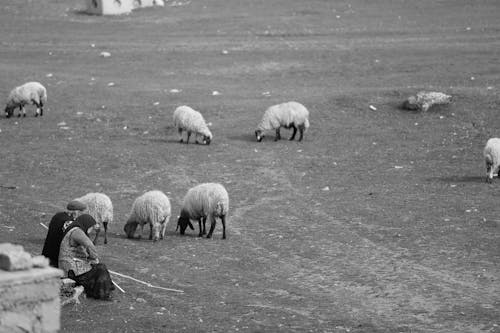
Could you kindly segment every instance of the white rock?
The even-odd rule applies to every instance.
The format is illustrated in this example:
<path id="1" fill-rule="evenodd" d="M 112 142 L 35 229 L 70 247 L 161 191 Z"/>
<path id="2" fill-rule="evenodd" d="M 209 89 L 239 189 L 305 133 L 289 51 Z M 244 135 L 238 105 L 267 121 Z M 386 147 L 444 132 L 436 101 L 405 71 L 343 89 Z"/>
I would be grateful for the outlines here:
<path id="1" fill-rule="evenodd" d="M 50 77 L 49 78 L 53 76 L 53 74 L 52 73 L 48 73 L 47 75 L 46 73 L 46 77 Z"/>
<path id="2" fill-rule="evenodd" d="M 329 191 L 330 190 L 329 186 L 327 186 L 323 188 L 322 187 L 322 191 Z"/>
<path id="3" fill-rule="evenodd" d="M 171 88 L 170 93 L 178 93 L 182 90 L 176 89 L 172 89 Z"/>
<path id="4" fill-rule="evenodd" d="M 374 111 L 378 110 L 377 109 L 375 106 L 371 105 L 369 105 L 369 108 Z"/>
<path id="5" fill-rule="evenodd" d="M 101 58 L 102 57 L 106 57 L 104 58 L 109 57 L 111 56 L 111 53 L 104 51 L 100 53 Z"/>
<path id="6" fill-rule="evenodd" d="M 64 121 L 59 123 L 58 122 L 57 126 L 66 126 L 67 125 Z"/>
<path id="7" fill-rule="evenodd" d="M 212 94 L 214 96 L 220 95 L 220 92 L 216 91 L 213 91 Z"/>
<path id="8" fill-rule="evenodd" d="M 110 86 L 114 86 L 116 84 L 113 82 L 111 82 L 106 85 Z"/>

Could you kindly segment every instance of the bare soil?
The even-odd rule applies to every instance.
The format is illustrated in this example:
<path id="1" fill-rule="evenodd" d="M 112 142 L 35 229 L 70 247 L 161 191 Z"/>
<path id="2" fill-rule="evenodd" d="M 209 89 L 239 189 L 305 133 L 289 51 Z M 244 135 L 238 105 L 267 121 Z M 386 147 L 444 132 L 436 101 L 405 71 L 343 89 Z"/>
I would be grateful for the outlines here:
<path id="1" fill-rule="evenodd" d="M 488 137 L 499 136 L 500 86 L 500 3 L 496 0 L 389 0 L 311 1 L 287 0 L 213 0 L 169 1 L 164 8 L 146 8 L 118 18 L 85 15 L 83 0 L 11 0 L 0 9 L 0 94 L 5 97 L 12 88 L 27 81 L 40 81 L 47 87 L 49 99 L 43 117 L 34 118 L 31 106 L 25 119 L 0 117 L 0 242 L 20 243 L 33 254 L 40 254 L 46 232 L 38 223 L 45 223 L 71 199 L 92 191 L 105 192 L 114 201 L 115 221 L 110 225 L 109 244 L 97 246 L 103 261 L 112 270 L 161 286 L 184 290 L 182 294 L 154 289 L 120 277 L 114 279 L 127 293 L 115 291 L 111 302 L 82 299 L 82 304 L 63 307 L 60 326 L 67 332 L 500 332 L 500 179 L 487 185 L 482 150 Z M 198 238 L 195 230 L 182 237 L 174 231 L 181 201 L 189 187 L 206 181 L 224 183 L 231 197 L 227 240 L 222 240 L 220 223 L 212 239 Z M 127 240 L 122 229 L 134 198 L 148 190 L 161 189 L 171 198 L 173 213 L 165 241 Z M 259 144 L 252 133 L 266 107 L 289 100 L 302 102 L 311 111 L 311 126 L 303 142 L 274 141 L 272 132 Z M 208 146 L 178 143 L 172 120 L 173 110 L 183 103 L 200 110 L 211 124 L 215 140 Z M 433 108 L 425 113 L 401 110 L 401 102 L 421 89 L 439 91 L 453 95 L 453 104 Z M 99 57 L 102 50 L 112 54 L 107 58 Z"/>

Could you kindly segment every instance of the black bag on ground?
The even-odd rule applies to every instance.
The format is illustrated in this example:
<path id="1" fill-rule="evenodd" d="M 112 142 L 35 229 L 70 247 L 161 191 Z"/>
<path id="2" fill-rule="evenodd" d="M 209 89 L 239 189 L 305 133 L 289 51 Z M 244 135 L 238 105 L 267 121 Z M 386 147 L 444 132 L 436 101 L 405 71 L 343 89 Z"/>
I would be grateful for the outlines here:
<path id="1" fill-rule="evenodd" d="M 102 299 L 106 300 L 110 298 L 110 294 L 115 288 L 112 282 L 109 272 L 106 267 L 103 263 L 102 263 L 92 265 L 92 269 L 89 271 L 80 275 L 76 276 L 73 271 L 68 271 L 68 277 L 76 281 L 76 285 L 82 285 L 87 296 L 93 298 L 98 299 Z"/>

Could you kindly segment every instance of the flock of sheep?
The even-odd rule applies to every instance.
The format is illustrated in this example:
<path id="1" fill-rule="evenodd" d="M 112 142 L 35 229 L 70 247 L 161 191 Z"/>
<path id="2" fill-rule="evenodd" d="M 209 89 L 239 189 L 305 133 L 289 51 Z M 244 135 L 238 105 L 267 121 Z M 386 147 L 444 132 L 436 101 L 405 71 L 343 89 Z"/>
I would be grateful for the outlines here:
<path id="1" fill-rule="evenodd" d="M 188 191 L 184 198 L 176 230 L 180 228 L 180 233 L 184 234 L 187 227 L 194 230 L 191 220 L 199 222 L 199 237 L 206 235 L 206 220 L 210 222 L 210 229 L 206 237 L 210 239 L 215 228 L 217 218 L 221 219 L 223 230 L 222 238 L 226 239 L 225 226 L 226 216 L 229 210 L 229 196 L 223 185 L 216 183 L 203 183 L 192 188 Z M 149 240 L 157 241 L 164 238 L 167 225 L 171 216 L 171 207 L 169 199 L 162 191 L 152 190 L 141 195 L 134 200 L 129 217 L 123 229 L 128 238 L 134 238 L 139 225 L 141 230 L 136 238 L 142 238 L 143 230 L 146 224 L 150 226 Z M 113 223 L 113 203 L 105 193 L 88 193 L 69 202 L 71 203 L 78 202 L 86 207 L 84 212 L 91 215 L 96 221 L 99 226 L 93 241 L 96 245 L 102 226 L 104 230 L 104 244 L 107 244 L 107 231 L 108 223 Z"/>
<path id="2" fill-rule="evenodd" d="M 223 226 L 223 239 L 226 239 L 225 224 L 229 208 L 229 199 L 227 191 L 222 185 L 215 183 L 205 183 L 190 189 L 184 198 L 176 230 L 180 228 L 180 233 L 184 234 L 187 227 L 194 230 L 191 220 L 198 221 L 200 237 L 206 234 L 208 239 L 212 236 L 216 223 L 216 218 L 220 218 Z M 137 226 L 141 226 L 140 239 L 145 224 L 149 224 L 150 228 L 149 239 L 156 241 L 164 238 L 166 226 L 171 216 L 171 208 L 169 199 L 163 192 L 157 190 L 147 192 L 140 196 L 134 201 L 129 219 L 123 228 L 128 238 L 133 238 L 136 232 Z M 294 140 L 298 130 L 299 134 L 298 142 L 302 140 L 304 132 L 309 128 L 309 111 L 301 104 L 297 102 L 288 102 L 269 107 L 256 127 L 255 134 L 257 141 L 262 141 L 266 131 L 276 130 L 275 141 L 281 140 L 280 127 L 293 130 L 290 140 Z M 47 92 L 45 87 L 37 82 L 28 82 L 12 90 L 8 97 L 5 109 L 7 119 L 12 116 L 16 108 L 20 108 L 18 116 L 26 116 L 24 105 L 31 104 L 36 106 L 35 116 L 43 116 L 43 107 L 47 100 Z M 174 126 L 178 129 L 179 141 L 183 143 L 183 131 L 187 133 L 186 144 L 190 138 L 194 133 L 196 144 L 201 137 L 201 143 L 209 145 L 213 136 L 201 113 L 188 106 L 184 105 L 178 107 L 173 114 Z M 104 243 L 107 243 L 107 224 L 113 221 L 113 206 L 109 197 L 101 193 L 90 193 L 76 200 L 87 206 L 86 212 L 93 216 L 100 226 L 104 226 Z M 418 109 L 426 112 L 433 104 L 445 104 L 451 102 L 451 96 L 436 92 L 419 92 L 416 96 L 412 96 L 403 103 L 403 107 L 411 110 Z M 500 138 L 492 138 L 487 141 L 484 151 L 487 175 L 487 183 L 492 181 L 494 173 L 498 173 L 500 165 Z M 210 230 L 207 234 L 205 226 L 207 218 L 210 223 Z M 99 233 L 98 229 L 94 241 L 96 243 Z"/>
<path id="3" fill-rule="evenodd" d="M 184 199 L 177 226 L 183 235 L 187 227 L 194 230 L 191 220 L 198 221 L 200 237 L 206 234 L 208 239 L 212 236 L 216 223 L 216 217 L 221 219 L 223 230 L 222 238 L 226 239 L 226 218 L 229 208 L 229 197 L 227 191 L 221 184 L 213 183 L 205 183 L 190 189 Z M 128 238 L 133 238 L 139 225 L 142 229 L 138 237 L 142 237 L 144 225 L 149 223 L 150 229 L 149 239 L 156 241 L 164 238 L 166 226 L 171 216 L 171 206 L 168 198 L 163 192 L 157 190 L 144 193 L 134 201 L 129 219 L 123 228 Z M 309 127 L 309 112 L 302 104 L 295 102 L 288 102 L 269 107 L 265 112 L 255 131 L 257 141 L 262 141 L 266 131 L 276 130 L 275 141 L 281 139 L 280 132 L 281 127 L 294 130 L 289 140 L 294 140 L 298 129 L 300 142 L 303 138 L 303 134 Z M 5 109 L 6 118 L 10 118 L 19 107 L 18 117 L 26 116 L 25 105 L 32 104 L 36 106 L 35 116 L 43 116 L 43 107 L 47 100 L 47 90 L 40 82 L 28 82 L 12 90 L 8 97 Z M 184 105 L 178 107 L 173 114 L 174 125 L 178 132 L 180 142 L 183 142 L 183 131 L 187 133 L 186 144 L 193 133 L 197 142 L 200 137 L 201 143 L 209 145 L 213 137 L 201 113 L 188 106 Z M 104 230 L 104 243 L 107 244 L 107 231 L 108 223 L 113 221 L 113 206 L 109 197 L 102 193 L 90 193 L 74 200 L 83 203 L 86 207 L 86 213 L 90 214 Z M 210 229 L 207 234 L 205 225 L 208 218 L 210 225 Z M 100 232 L 99 228 L 94 239 L 95 244 Z"/>

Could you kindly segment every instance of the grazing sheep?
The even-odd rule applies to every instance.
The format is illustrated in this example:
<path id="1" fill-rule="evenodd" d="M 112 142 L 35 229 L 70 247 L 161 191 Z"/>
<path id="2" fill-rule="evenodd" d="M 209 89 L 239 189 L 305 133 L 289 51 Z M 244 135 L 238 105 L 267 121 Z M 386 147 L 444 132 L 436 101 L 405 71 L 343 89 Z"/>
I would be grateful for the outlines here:
<path id="1" fill-rule="evenodd" d="M 15 109 L 19 107 L 19 112 L 18 117 L 20 117 L 22 112 L 23 117 L 27 116 L 24 106 L 31 103 L 37 107 L 36 111 L 35 116 L 43 116 L 43 106 L 47 99 L 47 94 L 46 89 L 43 85 L 38 82 L 29 82 L 24 84 L 13 89 L 10 93 L 8 97 L 5 109 L 5 113 L 7 118 L 11 117 L 13 114 Z"/>
<path id="2" fill-rule="evenodd" d="M 287 129 L 292 128 L 293 132 L 289 140 L 294 140 L 298 128 L 300 134 L 298 141 L 302 141 L 303 134 L 308 127 L 309 129 L 309 111 L 300 103 L 291 101 L 293 102 L 283 103 L 269 107 L 265 112 L 262 119 L 255 130 L 255 136 L 260 143 L 264 137 L 264 131 L 275 129 L 276 133 L 275 141 L 281 140 L 280 132 L 280 128 L 283 127 Z"/>
<path id="3" fill-rule="evenodd" d="M 439 92 L 430 92 L 420 91 L 414 96 L 410 96 L 403 104 L 403 108 L 410 110 L 417 110 L 426 111 L 434 105 L 443 104 L 448 104 L 451 102 L 452 96 Z"/>
<path id="4" fill-rule="evenodd" d="M 187 131 L 187 137 L 186 144 L 188 144 L 191 134 L 195 132 L 195 139 L 198 144 L 198 135 L 201 135 L 203 138 L 203 143 L 209 145 L 212 139 L 212 134 L 209 129 L 203 117 L 199 112 L 194 110 L 188 106 L 183 105 L 179 107 L 175 110 L 173 115 L 174 121 L 174 125 L 178 130 L 179 137 L 181 142 L 183 142 L 182 133 L 183 130 Z"/>
<path id="5" fill-rule="evenodd" d="M 104 227 L 104 244 L 107 244 L 107 233 L 108 223 L 113 223 L 113 207 L 111 199 L 106 195 L 102 193 L 89 193 L 81 197 L 73 200 L 82 203 L 88 208 L 83 212 L 92 216 L 96 221 L 98 225 Z M 100 231 L 100 228 L 98 228 L 93 242 L 96 244 Z"/>
<path id="6" fill-rule="evenodd" d="M 223 228 L 223 234 L 222 239 L 226 239 L 225 226 L 225 218 L 229 210 L 229 199 L 227 191 L 221 184 L 215 183 L 205 183 L 194 187 L 189 190 L 184 198 L 180 216 L 178 220 L 177 228 L 180 228 L 180 235 L 184 234 L 187 226 L 194 230 L 190 220 L 197 220 L 199 224 L 199 237 L 202 237 L 206 232 L 205 224 L 208 217 L 211 226 L 207 238 L 211 237 L 216 224 L 216 219 L 218 216 L 221 220 Z"/>
<path id="7" fill-rule="evenodd" d="M 498 173 L 498 169 L 500 165 L 500 138 L 490 138 L 487 142 L 485 147 L 483 153 L 485 159 L 486 167 L 487 174 L 486 181 L 491 183 L 493 178 L 493 173 Z"/>
<path id="8" fill-rule="evenodd" d="M 164 238 L 166 227 L 169 221 L 171 214 L 171 207 L 169 199 L 163 192 L 156 190 L 147 192 L 135 199 L 129 218 L 124 226 L 124 230 L 128 238 L 133 238 L 138 225 L 141 225 L 141 232 L 138 238 L 142 238 L 143 229 L 145 224 L 150 224 L 150 232 L 149 239 L 155 241 Z"/>

